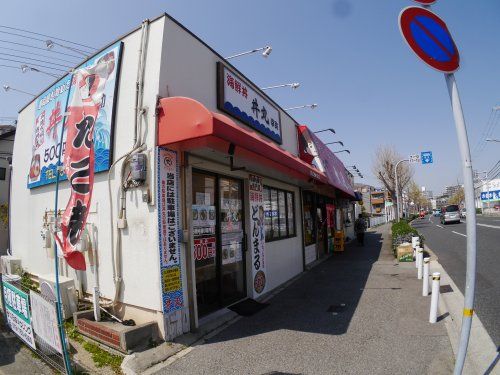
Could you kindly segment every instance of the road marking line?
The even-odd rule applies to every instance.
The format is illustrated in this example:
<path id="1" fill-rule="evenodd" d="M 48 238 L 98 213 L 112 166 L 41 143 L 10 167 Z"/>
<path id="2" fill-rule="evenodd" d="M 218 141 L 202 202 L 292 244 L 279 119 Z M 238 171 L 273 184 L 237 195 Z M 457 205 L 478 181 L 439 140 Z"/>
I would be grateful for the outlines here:
<path id="1" fill-rule="evenodd" d="M 444 229 L 444 227 L 440 225 L 436 224 L 437 227 Z"/>
<path id="2" fill-rule="evenodd" d="M 500 229 L 500 226 L 489 225 L 487 224 L 477 223 L 477 225 L 491 228 Z"/>
<path id="3" fill-rule="evenodd" d="M 451 232 L 459 235 L 460 235 L 464 237 L 468 237 L 466 235 L 455 231 L 453 231 Z"/>

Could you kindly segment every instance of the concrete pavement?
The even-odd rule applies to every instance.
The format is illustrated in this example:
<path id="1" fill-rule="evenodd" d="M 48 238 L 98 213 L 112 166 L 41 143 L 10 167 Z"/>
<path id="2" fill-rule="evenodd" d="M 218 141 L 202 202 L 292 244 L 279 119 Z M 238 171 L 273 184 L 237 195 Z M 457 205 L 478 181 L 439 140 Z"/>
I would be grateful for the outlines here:
<path id="1" fill-rule="evenodd" d="M 174 357 L 147 370 L 147 374 L 360 374 L 451 374 L 453 366 L 453 357 L 451 345 L 442 321 L 432 325 L 428 323 L 430 297 L 421 297 L 421 284 L 416 278 L 414 263 L 397 263 L 391 253 L 389 229 L 387 225 L 367 234 L 366 247 L 350 245 L 344 253 L 338 253 L 308 272 L 270 300 L 269 306 L 253 316 L 241 319 L 197 345 L 180 352 Z"/>
<path id="2" fill-rule="evenodd" d="M 33 357 L 32 352 L 27 348 L 22 345 L 20 341 L 6 326 L 3 320 L 3 316 L 0 311 L 0 375 L 17 375 L 21 374 L 25 375 L 41 375 L 39 374 L 50 375 L 55 373 L 52 369 L 37 358 Z"/>
<path id="3" fill-rule="evenodd" d="M 500 255 L 500 217 L 491 217 L 477 216 L 477 276 L 475 306 L 476 313 L 481 320 L 496 346 L 500 347 L 500 284 L 499 277 Z M 441 225 L 438 217 L 428 217 L 423 220 L 414 220 L 413 225 L 425 238 L 425 242 L 429 247 L 439 258 L 439 262 L 444 268 L 456 284 L 460 291 L 464 294 L 466 259 L 466 223 Z"/>

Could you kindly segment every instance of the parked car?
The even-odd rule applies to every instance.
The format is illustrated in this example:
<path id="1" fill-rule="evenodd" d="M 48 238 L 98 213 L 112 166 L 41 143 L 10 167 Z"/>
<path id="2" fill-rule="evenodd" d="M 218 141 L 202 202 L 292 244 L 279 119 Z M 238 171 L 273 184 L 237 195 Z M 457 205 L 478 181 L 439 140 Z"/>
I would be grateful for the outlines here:
<path id="1" fill-rule="evenodd" d="M 441 223 L 445 225 L 445 224 L 452 223 L 460 223 L 460 210 L 458 205 L 449 205 L 444 208 L 442 213 L 441 216 Z"/>
<path id="2" fill-rule="evenodd" d="M 460 217 L 462 218 L 466 218 L 466 208 L 462 208 L 460 212 Z"/>
<path id="3" fill-rule="evenodd" d="M 434 217 L 439 217 L 441 214 L 440 210 L 437 209 L 432 211 L 434 212 L 432 213 Z"/>

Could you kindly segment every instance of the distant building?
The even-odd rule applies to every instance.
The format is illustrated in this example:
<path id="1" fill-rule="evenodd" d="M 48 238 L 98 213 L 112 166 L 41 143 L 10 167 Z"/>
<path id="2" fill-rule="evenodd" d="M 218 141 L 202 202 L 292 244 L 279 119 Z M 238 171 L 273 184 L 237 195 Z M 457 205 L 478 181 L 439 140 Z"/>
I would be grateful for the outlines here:
<path id="1" fill-rule="evenodd" d="M 371 196 L 371 192 L 377 189 L 374 187 L 370 185 L 364 184 L 355 183 L 357 184 L 354 184 L 354 190 L 362 194 L 362 207 L 364 207 L 364 212 L 371 214 L 372 213 Z"/>
<path id="2" fill-rule="evenodd" d="M 372 214 L 376 214 L 381 215 L 385 213 L 386 202 L 391 202 L 392 204 L 392 198 L 390 192 L 384 189 L 375 189 L 375 190 L 371 192 L 371 202 Z"/>
<path id="3" fill-rule="evenodd" d="M 463 189 L 463 185 L 454 185 L 450 186 L 446 186 L 443 195 L 445 195 L 449 197 L 451 197 L 457 193 L 462 187 Z"/>
<path id="4" fill-rule="evenodd" d="M 427 190 L 425 186 L 422 186 L 421 190 L 422 192 L 422 194 L 426 199 L 431 200 L 433 197 L 433 191 L 429 190 Z"/>

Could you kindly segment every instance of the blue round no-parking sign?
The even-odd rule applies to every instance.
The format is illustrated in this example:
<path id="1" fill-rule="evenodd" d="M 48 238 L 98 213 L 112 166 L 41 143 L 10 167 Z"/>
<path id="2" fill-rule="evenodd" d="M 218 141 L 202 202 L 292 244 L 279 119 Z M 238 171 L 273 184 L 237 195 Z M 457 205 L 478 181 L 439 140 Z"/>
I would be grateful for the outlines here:
<path id="1" fill-rule="evenodd" d="M 460 59 L 458 50 L 450 33 L 444 21 L 432 12 L 424 8 L 418 7 L 407 7 L 401 13 L 399 19 L 400 30 L 404 38 L 412 50 L 426 63 L 437 70 L 446 73 L 452 73 L 458 70 Z"/>

